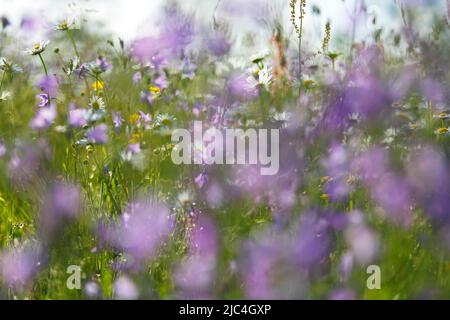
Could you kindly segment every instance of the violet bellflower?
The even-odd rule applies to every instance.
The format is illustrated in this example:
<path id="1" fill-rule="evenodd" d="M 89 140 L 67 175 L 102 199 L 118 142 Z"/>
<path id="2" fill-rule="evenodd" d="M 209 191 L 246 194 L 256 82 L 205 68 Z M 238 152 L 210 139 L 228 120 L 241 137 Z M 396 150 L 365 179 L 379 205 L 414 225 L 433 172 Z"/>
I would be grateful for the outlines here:
<path id="1" fill-rule="evenodd" d="M 183 297 L 194 298 L 208 298 L 211 294 L 211 286 L 216 275 L 217 254 L 218 244 L 216 228 L 212 220 L 204 215 L 199 215 L 193 229 L 190 237 L 189 250 L 188 256 L 178 265 L 175 271 L 175 280 L 180 290 Z"/>
<path id="2" fill-rule="evenodd" d="M 127 254 L 132 259 L 127 267 L 133 269 L 140 269 L 140 264 L 146 260 L 151 260 L 157 253 L 158 249 L 162 246 L 173 229 L 173 224 L 170 217 L 170 210 L 163 204 L 151 199 L 142 198 L 129 204 L 127 208 L 120 218 L 120 221 L 112 226 L 106 227 L 101 231 L 101 235 L 105 243 L 113 246 Z"/>

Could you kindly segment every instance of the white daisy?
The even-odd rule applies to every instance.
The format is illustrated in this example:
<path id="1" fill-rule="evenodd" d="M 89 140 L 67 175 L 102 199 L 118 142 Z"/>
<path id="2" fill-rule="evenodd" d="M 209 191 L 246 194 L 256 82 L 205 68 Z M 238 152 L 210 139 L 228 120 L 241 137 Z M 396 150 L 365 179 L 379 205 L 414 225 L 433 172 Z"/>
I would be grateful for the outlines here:
<path id="1" fill-rule="evenodd" d="M 263 86 L 267 89 L 270 85 L 272 81 L 272 69 L 266 66 L 265 67 L 258 71 L 258 84 Z"/>
<path id="2" fill-rule="evenodd" d="M 11 97 L 11 93 L 7 91 L 3 91 L 0 96 L 0 102 L 6 101 L 7 100 Z"/>
<path id="3" fill-rule="evenodd" d="M 48 40 L 44 41 L 42 41 L 33 45 L 33 47 L 26 50 L 27 53 L 31 55 L 37 55 L 42 53 L 43 52 L 44 52 L 50 41 Z"/>

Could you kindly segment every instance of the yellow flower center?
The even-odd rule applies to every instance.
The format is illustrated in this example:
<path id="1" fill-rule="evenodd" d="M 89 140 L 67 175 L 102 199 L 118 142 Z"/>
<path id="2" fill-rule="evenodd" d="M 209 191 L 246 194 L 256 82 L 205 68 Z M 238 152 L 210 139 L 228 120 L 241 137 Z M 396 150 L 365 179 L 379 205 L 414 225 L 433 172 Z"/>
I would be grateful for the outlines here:
<path id="1" fill-rule="evenodd" d="M 61 30 L 62 29 L 68 29 L 68 25 L 67 21 L 62 21 L 64 22 L 61 22 L 59 26 Z"/>
<path id="2" fill-rule="evenodd" d="M 98 101 L 94 101 L 92 104 L 92 108 L 95 110 L 98 110 L 100 107 L 100 103 L 99 105 Z"/>
<path id="3" fill-rule="evenodd" d="M 171 124 L 171 120 L 167 118 L 164 118 L 161 122 L 163 125 L 168 126 Z"/>
<path id="4" fill-rule="evenodd" d="M 449 129 L 447 128 L 440 128 L 436 131 L 440 134 L 444 134 L 449 132 Z"/>

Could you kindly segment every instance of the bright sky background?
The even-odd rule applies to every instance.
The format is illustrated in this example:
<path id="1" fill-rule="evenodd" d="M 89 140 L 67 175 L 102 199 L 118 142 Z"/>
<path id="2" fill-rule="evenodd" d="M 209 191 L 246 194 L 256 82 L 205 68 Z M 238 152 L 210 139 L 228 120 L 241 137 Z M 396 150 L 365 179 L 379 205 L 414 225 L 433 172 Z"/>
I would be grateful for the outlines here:
<path id="1" fill-rule="evenodd" d="M 131 40 L 135 38 L 144 36 L 153 30 L 152 26 L 157 21 L 162 5 L 170 1 L 168 0 L 48 0 L 0 0 L 0 15 L 6 15 L 17 27 L 23 15 L 34 15 L 41 16 L 56 22 L 65 16 L 68 11 L 68 3 L 75 3 L 78 8 L 89 9 L 89 20 L 98 20 L 104 23 L 106 29 L 127 40 Z M 307 32 L 320 35 L 326 20 L 330 19 L 335 29 L 344 32 L 348 26 L 350 18 L 349 14 L 353 6 L 354 0 L 310 0 L 307 4 L 318 4 L 322 10 L 322 16 L 320 21 L 316 18 L 314 22 L 306 25 Z M 394 0 L 366 0 L 367 5 L 380 14 L 379 24 L 389 28 L 395 26 L 399 21 L 398 11 L 394 4 Z M 182 0 L 183 5 L 196 14 L 196 16 L 206 22 L 211 19 L 218 0 Z M 288 0 L 267 0 L 274 4 L 285 5 L 284 13 L 288 19 Z M 445 12 L 445 0 L 432 0 L 438 7 L 442 7 L 441 12 Z M 366 27 L 367 23 L 363 23 L 360 32 L 361 37 L 368 31 Z M 221 7 L 226 3 L 248 0 L 222 0 Z M 244 29 L 249 26 L 242 23 Z"/>

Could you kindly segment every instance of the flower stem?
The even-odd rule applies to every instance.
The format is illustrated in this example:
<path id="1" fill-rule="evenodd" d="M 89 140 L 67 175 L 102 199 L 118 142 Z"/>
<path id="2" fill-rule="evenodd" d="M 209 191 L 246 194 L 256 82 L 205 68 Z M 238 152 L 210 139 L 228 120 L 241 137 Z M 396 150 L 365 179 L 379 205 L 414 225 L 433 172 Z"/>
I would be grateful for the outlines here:
<path id="1" fill-rule="evenodd" d="M 3 72 L 3 73 L 0 83 L 0 91 L 1 91 L 3 84 L 6 72 Z"/>
<path id="2" fill-rule="evenodd" d="M 41 54 L 39 53 L 38 55 L 40 59 L 44 69 L 45 75 L 48 76 L 48 71 L 45 63 L 43 58 Z"/>
<path id="3" fill-rule="evenodd" d="M 80 57 L 75 41 L 70 31 L 71 30 L 67 30 L 67 34 L 71 42 L 74 49 L 75 53 L 77 57 Z"/>

